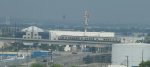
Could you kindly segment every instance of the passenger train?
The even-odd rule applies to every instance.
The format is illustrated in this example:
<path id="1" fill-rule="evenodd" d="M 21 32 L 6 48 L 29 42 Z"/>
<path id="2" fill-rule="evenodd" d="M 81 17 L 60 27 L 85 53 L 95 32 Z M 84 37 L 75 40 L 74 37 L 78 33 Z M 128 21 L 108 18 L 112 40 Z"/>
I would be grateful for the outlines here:
<path id="1" fill-rule="evenodd" d="M 61 35 L 63 36 L 59 36 L 58 39 L 59 40 L 67 40 L 80 41 L 90 41 L 103 42 L 113 42 L 120 43 L 121 41 L 121 39 L 120 38 L 112 37 L 100 37 L 86 36 L 73 36 Z"/>

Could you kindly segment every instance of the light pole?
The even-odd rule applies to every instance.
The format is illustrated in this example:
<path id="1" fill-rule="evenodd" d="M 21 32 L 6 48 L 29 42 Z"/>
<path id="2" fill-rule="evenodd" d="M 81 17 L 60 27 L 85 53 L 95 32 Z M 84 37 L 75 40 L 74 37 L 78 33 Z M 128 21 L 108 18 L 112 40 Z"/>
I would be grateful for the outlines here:
<path id="1" fill-rule="evenodd" d="M 26 61 L 27 59 L 26 63 L 27 61 L 27 67 L 29 67 L 29 61 L 28 63 L 29 59 L 29 53 L 28 55 L 29 51 L 28 53 L 28 48 L 26 49 L 27 51 Z"/>
<path id="2" fill-rule="evenodd" d="M 4 63 L 3 62 L 3 47 L 2 45 L 1 51 L 2 51 L 1 57 L 2 63 L 1 61 L 2 67 Z"/>
<path id="3" fill-rule="evenodd" d="M 50 59 L 52 63 L 53 61 L 53 54 L 51 48 L 50 50 Z"/>
<path id="4" fill-rule="evenodd" d="M 143 61 L 144 63 L 143 56 L 144 50 L 142 50 L 142 67 L 143 67 Z M 147 67 L 147 66 L 146 65 L 146 67 Z"/>
<path id="5" fill-rule="evenodd" d="M 127 60 L 127 67 L 129 66 L 128 56 L 126 56 Z"/>

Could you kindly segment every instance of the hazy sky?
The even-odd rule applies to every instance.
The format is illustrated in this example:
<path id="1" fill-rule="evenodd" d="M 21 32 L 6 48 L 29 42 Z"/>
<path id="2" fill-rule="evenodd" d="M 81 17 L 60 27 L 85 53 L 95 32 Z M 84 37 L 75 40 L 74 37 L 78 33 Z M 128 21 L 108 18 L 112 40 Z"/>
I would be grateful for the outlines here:
<path id="1" fill-rule="evenodd" d="M 0 16 L 9 16 L 20 17 L 42 19 L 43 19 L 62 20 L 62 16 L 66 15 L 66 20 L 75 20 L 80 21 L 83 19 L 84 11 L 87 10 L 90 12 L 90 22 L 92 23 L 96 22 L 111 23 L 131 23 L 129 22 L 136 23 L 149 23 L 150 21 L 150 0 L 0 0 Z"/>

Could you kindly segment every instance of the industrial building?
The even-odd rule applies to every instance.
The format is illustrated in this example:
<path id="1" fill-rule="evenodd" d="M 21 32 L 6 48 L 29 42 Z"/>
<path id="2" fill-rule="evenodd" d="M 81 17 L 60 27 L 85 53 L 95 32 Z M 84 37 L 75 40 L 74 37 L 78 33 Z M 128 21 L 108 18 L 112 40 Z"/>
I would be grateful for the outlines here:
<path id="1" fill-rule="evenodd" d="M 22 29 L 21 32 L 16 32 L 16 33 L 15 37 L 18 38 L 31 39 L 49 39 L 49 32 L 47 32 L 44 30 L 38 27 L 34 26 L 30 26 L 30 27 Z"/>
<path id="2" fill-rule="evenodd" d="M 0 56 L 6 57 L 13 56 L 17 56 L 17 52 L 0 52 Z"/>
<path id="3" fill-rule="evenodd" d="M 49 31 L 50 33 L 49 32 L 50 37 L 49 35 L 50 40 L 59 40 L 57 39 L 61 36 L 67 35 L 65 36 L 87 36 L 100 37 L 115 37 L 115 33 L 113 32 L 89 32 L 75 31 Z"/>
<path id="4" fill-rule="evenodd" d="M 84 41 L 99 42 L 109 42 L 120 43 L 121 42 L 120 39 L 119 39 L 115 37 L 115 33 L 113 32 L 88 32 L 74 31 L 49 31 L 49 39 L 52 40 L 59 40 L 74 41 Z M 69 51 L 70 49 L 74 49 L 75 51 L 75 48 L 78 48 L 74 45 L 70 47 L 67 46 L 72 44 L 64 44 L 66 45 L 65 50 L 65 51 Z M 84 48 L 86 48 L 86 44 L 82 44 L 81 46 L 80 44 L 81 51 L 83 50 L 87 50 Z M 98 47 L 96 48 L 97 50 L 95 51 L 99 50 L 100 50 L 102 49 L 98 49 L 102 47 L 96 46 L 94 46 L 90 45 L 93 47 Z M 103 47 L 104 48 L 109 46 L 107 46 Z M 63 42 L 62 45 L 64 45 Z M 99 45 L 98 43 L 97 45 Z M 80 50 L 79 48 L 78 50 Z M 99 52 L 101 51 L 98 51 Z"/>
<path id="5" fill-rule="evenodd" d="M 18 38 L 31 39 L 42 39 L 57 40 L 65 40 L 69 41 L 67 40 L 76 41 L 84 41 L 99 42 L 110 42 L 119 43 L 121 42 L 120 39 L 115 37 L 115 33 L 113 32 L 90 32 L 74 31 L 57 31 L 53 30 L 53 31 L 51 30 L 48 32 L 42 29 L 35 26 L 30 26 L 30 27 L 22 29 L 22 31 L 21 32 L 17 32 L 15 36 Z M 76 51 L 76 50 L 87 51 L 92 51 L 93 53 L 93 46 L 91 48 L 87 48 L 86 45 L 87 44 L 82 45 L 81 44 L 79 48 L 80 48 L 81 49 L 77 49 L 78 47 L 75 45 L 67 44 L 63 44 L 63 43 L 61 44 L 57 44 L 60 45 L 66 45 L 65 49 L 63 50 L 68 51 L 73 51 L 71 50 Z M 98 49 L 101 48 L 102 47 L 95 46 L 99 48 L 95 50 L 94 49 L 94 53 L 96 50 L 97 52 L 101 52 L 102 51 L 97 51 L 97 50 L 101 50 L 102 49 Z M 33 45 L 33 43 L 23 43 L 26 45 Z"/>
<path id="6" fill-rule="evenodd" d="M 44 51 L 40 50 L 42 51 L 33 51 L 31 55 L 32 58 L 41 58 L 48 57 L 50 55 L 50 51 Z"/>
<path id="7" fill-rule="evenodd" d="M 49 32 L 47 32 L 44 30 L 38 27 L 34 26 L 30 26 L 30 27 L 25 28 L 20 31 L 22 32 L 16 32 L 15 37 L 18 38 L 31 39 L 49 39 Z M 33 43 L 28 43 L 24 42 L 24 45 L 33 45 Z"/>
<path id="8" fill-rule="evenodd" d="M 116 44 L 112 45 L 112 65 L 124 65 L 128 67 L 138 67 L 139 65 L 142 61 L 146 61 L 150 60 L 150 53 L 149 55 L 150 48 L 150 44 L 140 43 L 130 43 L 126 44 Z"/>
<path id="9" fill-rule="evenodd" d="M 88 11 L 85 11 L 84 18 L 84 32 L 82 31 L 49 31 L 49 39 L 52 40 L 64 40 L 69 41 L 67 40 L 74 41 L 89 41 L 93 42 L 91 41 L 102 42 L 119 42 L 121 41 L 116 38 L 115 37 L 115 33 L 113 32 L 89 32 L 87 31 L 88 29 L 89 13 Z M 79 50 L 79 48 L 78 50 L 76 46 L 78 45 L 68 46 L 72 44 L 66 44 L 66 46 L 64 50 L 67 51 L 71 50 L 72 48 L 73 52 Z M 110 48 L 112 47 L 108 46 L 107 45 L 102 47 L 102 46 L 99 45 L 101 44 L 97 44 L 97 46 L 93 46 L 97 48 L 94 48 L 94 51 L 98 51 L 99 52 L 105 51 L 105 50 L 102 49 L 107 47 Z M 82 50 L 86 50 L 87 47 L 86 44 L 81 44 L 83 45 L 79 44 L 81 45 L 78 44 L 80 47 L 81 52 Z M 107 52 L 111 51 L 109 49 L 107 50 L 106 48 L 106 53 Z M 92 44 L 91 46 L 93 47 Z"/>
<path id="10" fill-rule="evenodd" d="M 21 31 L 26 33 L 27 34 L 23 35 L 23 38 L 28 39 L 33 39 L 31 38 L 36 39 L 41 39 L 41 36 L 39 34 L 38 36 L 38 32 L 43 32 L 45 31 L 35 26 L 31 26 L 29 27 L 24 29 Z"/>

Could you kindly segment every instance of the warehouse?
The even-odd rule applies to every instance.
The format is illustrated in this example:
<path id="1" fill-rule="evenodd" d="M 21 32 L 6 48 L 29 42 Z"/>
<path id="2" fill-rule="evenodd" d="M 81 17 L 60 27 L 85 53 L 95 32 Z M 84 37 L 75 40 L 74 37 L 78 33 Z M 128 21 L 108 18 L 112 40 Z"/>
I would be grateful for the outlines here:
<path id="1" fill-rule="evenodd" d="M 113 32 L 88 32 L 74 31 L 49 31 L 50 33 L 49 34 L 49 38 L 52 40 L 58 40 L 59 35 L 60 36 L 65 36 L 63 35 L 70 36 L 89 36 L 102 37 L 115 37 L 115 33 Z"/>
<path id="2" fill-rule="evenodd" d="M 30 27 L 25 28 L 20 31 L 22 32 L 16 32 L 16 33 L 15 37 L 19 38 L 30 39 L 49 39 L 49 32 L 47 32 L 44 30 L 38 27 L 34 26 L 30 26 Z"/>
<path id="3" fill-rule="evenodd" d="M 49 31 L 49 39 L 52 40 L 60 40 L 75 41 L 91 41 L 95 42 L 93 41 L 98 42 L 120 42 L 120 40 L 119 40 L 115 37 L 115 33 L 113 32 L 89 32 L 75 31 Z M 81 49 L 76 49 L 79 47 L 75 47 L 75 44 L 73 48 L 71 44 L 66 44 L 66 48 L 69 49 L 74 49 L 76 51 L 77 50 L 81 50 L 82 51 L 87 50 L 86 44 L 79 45 L 81 46 L 79 48 Z M 95 48 L 98 53 L 100 51 L 97 51 L 97 48 L 100 48 L 102 47 L 94 46 L 92 47 L 97 47 Z M 70 45 L 72 47 L 67 47 Z M 64 50 L 67 51 L 69 50 Z M 93 53 L 93 50 L 92 51 Z M 95 50 L 94 51 L 95 53 Z"/>

